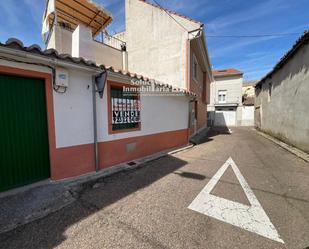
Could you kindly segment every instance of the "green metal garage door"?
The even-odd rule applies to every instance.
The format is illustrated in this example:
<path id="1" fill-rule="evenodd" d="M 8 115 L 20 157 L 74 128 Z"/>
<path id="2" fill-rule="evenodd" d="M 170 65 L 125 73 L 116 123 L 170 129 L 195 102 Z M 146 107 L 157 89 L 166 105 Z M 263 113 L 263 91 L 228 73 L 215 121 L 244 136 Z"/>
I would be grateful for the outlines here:
<path id="1" fill-rule="evenodd" d="M 49 153 L 48 142 L 47 119 L 45 96 L 45 85 L 43 80 L 5 75 L 0 75 L 0 192 L 5 190 L 35 182 L 40 180 L 49 178 L 50 173 L 49 166 Z"/>

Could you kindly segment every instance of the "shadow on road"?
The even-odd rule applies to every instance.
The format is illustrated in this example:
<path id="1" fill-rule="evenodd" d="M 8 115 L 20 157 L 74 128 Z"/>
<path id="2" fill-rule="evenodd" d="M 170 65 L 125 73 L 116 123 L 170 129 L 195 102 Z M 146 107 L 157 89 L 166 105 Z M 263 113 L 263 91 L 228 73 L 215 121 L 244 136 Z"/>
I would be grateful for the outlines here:
<path id="1" fill-rule="evenodd" d="M 199 180 L 204 180 L 206 177 L 203 175 L 195 173 L 189 172 L 174 172 L 174 174 L 176 174 L 180 176 L 185 178 L 189 178 Z"/>
<path id="2" fill-rule="evenodd" d="M 229 128 L 225 126 L 220 126 L 222 127 L 211 127 L 209 131 L 206 134 L 199 138 L 197 143 L 195 144 L 201 144 L 213 141 L 213 137 L 220 135 L 231 135 L 230 130 Z"/>
<path id="3" fill-rule="evenodd" d="M 102 180 L 97 184 L 98 188 L 93 188 L 93 184 L 87 188 L 80 191 L 75 202 L 59 211 L 44 218 L 33 222 L 6 233 L 0 235 L 0 242 L 1 248 L 53 248 L 59 245 L 68 238 L 65 235 L 67 229 L 71 226 L 103 209 L 108 206 L 133 193 L 150 185 L 165 176 L 183 167 L 187 162 L 172 156 L 166 156 L 162 158 L 148 163 L 147 166 L 132 171 L 121 172 Z M 193 177 L 202 178 L 193 173 L 183 172 L 181 176 L 188 177 Z"/>

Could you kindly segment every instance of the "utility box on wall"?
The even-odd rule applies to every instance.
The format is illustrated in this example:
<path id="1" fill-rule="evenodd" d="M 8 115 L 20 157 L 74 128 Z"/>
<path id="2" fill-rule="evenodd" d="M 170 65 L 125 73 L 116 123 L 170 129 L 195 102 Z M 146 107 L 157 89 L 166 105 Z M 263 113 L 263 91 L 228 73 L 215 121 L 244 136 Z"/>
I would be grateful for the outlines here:
<path id="1" fill-rule="evenodd" d="M 57 68 L 56 70 L 56 74 L 55 85 L 62 87 L 68 87 L 69 81 L 69 74 L 67 70 L 63 68 Z"/>

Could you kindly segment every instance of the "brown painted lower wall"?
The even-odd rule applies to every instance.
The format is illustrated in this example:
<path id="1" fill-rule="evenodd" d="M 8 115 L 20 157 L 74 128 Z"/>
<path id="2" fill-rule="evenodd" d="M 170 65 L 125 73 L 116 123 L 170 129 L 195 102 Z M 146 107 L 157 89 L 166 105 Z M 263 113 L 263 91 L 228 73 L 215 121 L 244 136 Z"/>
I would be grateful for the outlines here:
<path id="1" fill-rule="evenodd" d="M 149 135 L 116 140 L 99 143 L 100 168 L 103 169 L 120 163 L 129 161 L 165 150 L 171 148 L 187 144 L 188 142 L 188 129 L 184 129 L 180 130 Z M 87 144 L 57 149 L 55 152 L 54 163 L 51 170 L 52 179 L 57 180 L 82 175 L 95 170 L 94 157 L 94 148 L 93 144 Z"/>
<path id="2" fill-rule="evenodd" d="M 71 177 L 82 175 L 95 170 L 94 155 L 94 144 L 86 144 L 84 145 L 73 146 L 69 147 L 56 149 L 54 152 L 54 160 L 51 166 L 51 177 L 53 180 L 57 180 L 66 178 Z"/>

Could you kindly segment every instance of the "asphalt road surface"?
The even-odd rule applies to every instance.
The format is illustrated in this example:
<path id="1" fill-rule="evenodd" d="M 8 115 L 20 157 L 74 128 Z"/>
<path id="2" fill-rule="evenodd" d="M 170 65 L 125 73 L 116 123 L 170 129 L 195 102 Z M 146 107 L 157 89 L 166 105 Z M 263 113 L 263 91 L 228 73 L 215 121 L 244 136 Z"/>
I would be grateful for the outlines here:
<path id="1" fill-rule="evenodd" d="M 282 248 L 301 249 L 309 247 L 309 164 L 300 159 L 248 128 L 232 128 L 232 134 L 215 132 L 202 144 L 185 151 L 153 161 L 143 168 L 129 172 L 121 173 L 105 179 L 99 187 L 86 189 L 75 203 L 49 216 L 21 227 L 13 231 L 0 235 L 0 248 L 128 248 L 182 248 L 189 249 L 198 248 L 209 249 L 222 248 L 253 249 L 257 248 L 278 249 Z"/>

